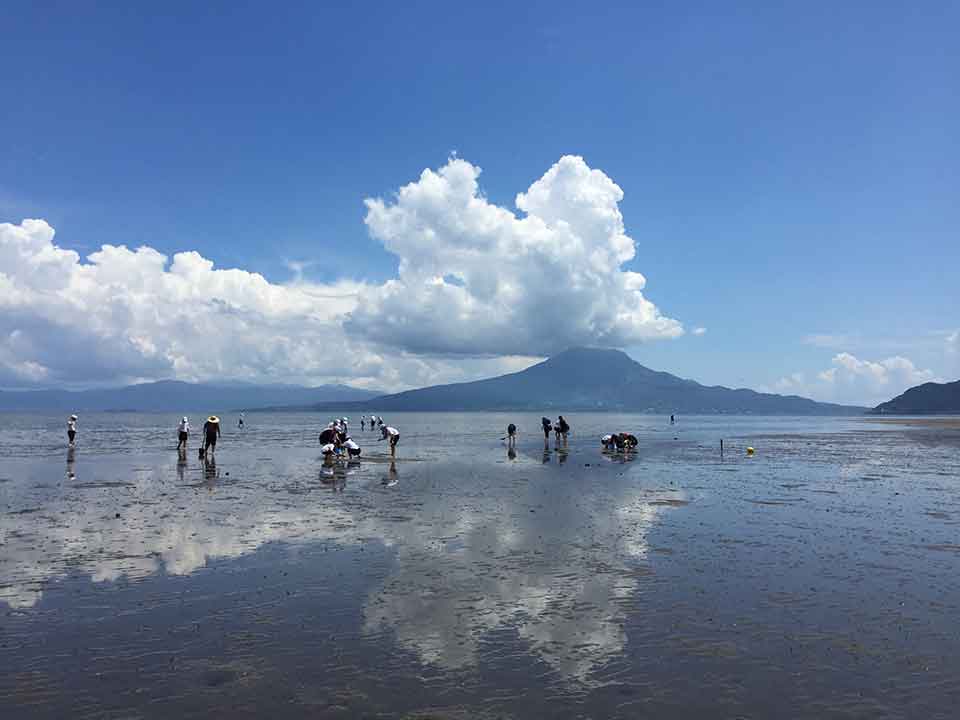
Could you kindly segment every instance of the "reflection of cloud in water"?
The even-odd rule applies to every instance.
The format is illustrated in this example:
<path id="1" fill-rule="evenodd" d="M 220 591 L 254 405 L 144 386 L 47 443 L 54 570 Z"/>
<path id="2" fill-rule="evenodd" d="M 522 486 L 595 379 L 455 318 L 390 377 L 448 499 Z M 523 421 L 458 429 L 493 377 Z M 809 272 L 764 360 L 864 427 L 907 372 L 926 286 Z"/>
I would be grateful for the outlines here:
<path id="1" fill-rule="evenodd" d="M 364 623 L 368 632 L 391 628 L 399 642 L 427 662 L 446 668 L 462 668 L 478 663 L 484 633 L 499 628 L 512 630 L 558 672 L 581 680 L 624 648 L 623 605 L 636 595 L 646 553 L 646 533 L 660 510 L 634 490 L 579 493 L 569 487 L 555 498 L 531 497 L 539 485 L 464 495 L 448 490 L 410 496 L 409 491 L 377 495 L 374 488 L 385 474 L 395 478 L 395 469 L 367 465 L 335 470 L 371 485 L 349 503 L 329 493 L 315 460 L 286 468 L 276 461 L 237 484 L 221 474 L 213 485 L 182 483 L 204 478 L 202 469 L 130 472 L 125 483 L 67 483 L 52 491 L 23 488 L 10 505 L 21 510 L 0 515 L 0 600 L 16 608 L 30 608 L 41 599 L 43 585 L 69 574 L 85 573 L 95 582 L 142 577 L 160 572 L 183 576 L 203 567 L 212 558 L 236 558 L 274 540 L 293 544 L 331 539 L 343 544 L 374 536 L 396 551 L 396 561 L 382 585 L 367 598 Z"/>
<path id="2" fill-rule="evenodd" d="M 477 663 L 483 634 L 498 627 L 513 627 L 546 662 L 565 675 L 585 680 L 592 670 L 622 651 L 626 640 L 622 624 L 622 604 L 635 595 L 642 570 L 635 562 L 646 557 L 645 536 L 659 509 L 644 503 L 638 494 L 615 499 L 622 509 L 606 512 L 604 508 L 560 518 L 526 521 L 538 517 L 525 509 L 513 515 L 505 514 L 496 499 L 491 499 L 487 508 L 474 507 L 457 515 L 453 527 L 444 528 L 443 535 L 457 539 L 450 550 L 438 545 L 435 540 L 410 526 L 393 540 L 398 550 L 398 564 L 380 589 L 370 595 L 365 622 L 369 631 L 385 626 L 393 629 L 399 641 L 427 662 L 446 668 L 459 668 Z M 441 506 L 423 510 L 441 523 L 450 523 L 450 510 Z"/>

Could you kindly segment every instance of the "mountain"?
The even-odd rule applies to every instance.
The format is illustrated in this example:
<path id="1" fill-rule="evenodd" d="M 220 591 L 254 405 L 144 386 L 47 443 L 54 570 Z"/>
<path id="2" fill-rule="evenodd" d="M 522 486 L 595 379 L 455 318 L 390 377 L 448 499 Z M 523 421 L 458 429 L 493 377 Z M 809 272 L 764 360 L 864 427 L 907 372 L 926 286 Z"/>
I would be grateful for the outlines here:
<path id="1" fill-rule="evenodd" d="M 960 414 L 960 380 L 947 383 L 937 383 L 929 382 L 910 388 L 896 398 L 879 405 L 869 412 L 876 414 Z"/>
<path id="2" fill-rule="evenodd" d="M 473 382 L 436 386 L 379 397 L 375 401 L 352 404 L 355 410 L 369 409 L 377 412 L 396 411 L 442 411 L 501 410 L 560 411 L 587 410 L 698 414 L 703 413 L 736 413 L 814 415 L 861 414 L 864 408 L 826 404 L 799 397 L 759 393 L 751 390 L 704 385 L 644 367 L 619 350 L 578 348 L 568 350 L 520 372 Z"/>
<path id="3" fill-rule="evenodd" d="M 381 393 L 362 390 L 343 385 L 325 385 L 312 388 L 290 385 L 214 384 L 202 383 L 198 384 L 175 381 L 160 381 L 116 388 L 79 391 L 56 390 L 0 391 L 0 411 L 68 411 L 73 412 L 115 410 L 182 412 L 196 411 L 209 412 L 223 412 L 238 409 L 250 409 L 272 405 L 286 405 L 328 402 L 356 402 L 379 396 Z"/>

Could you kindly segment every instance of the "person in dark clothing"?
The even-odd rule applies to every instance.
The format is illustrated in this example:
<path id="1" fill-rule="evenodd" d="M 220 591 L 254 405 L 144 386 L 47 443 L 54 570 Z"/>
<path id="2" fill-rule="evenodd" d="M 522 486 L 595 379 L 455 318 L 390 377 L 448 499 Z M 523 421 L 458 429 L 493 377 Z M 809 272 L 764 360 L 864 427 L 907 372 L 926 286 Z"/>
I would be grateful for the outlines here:
<path id="1" fill-rule="evenodd" d="M 508 445 L 511 446 L 515 445 L 516 439 L 517 428 L 514 423 L 510 423 L 507 428 L 507 433 Z"/>
<path id="2" fill-rule="evenodd" d="M 561 415 L 558 419 L 558 423 L 559 431 L 564 443 L 566 444 L 570 427 L 565 418 Z"/>
<path id="3" fill-rule="evenodd" d="M 74 445 L 77 432 L 77 425 L 78 417 L 75 415 L 71 415 L 68 419 L 67 427 L 68 441 L 69 445 L 72 446 Z"/>
<path id="4" fill-rule="evenodd" d="M 337 435 L 336 430 L 331 426 L 321 431 L 318 438 L 321 445 L 325 445 L 330 443 L 334 443 Z"/>
<path id="5" fill-rule="evenodd" d="M 552 424 L 549 418 L 542 417 L 542 426 L 544 433 L 546 443 L 549 441 L 551 431 L 553 430 Z"/>
<path id="6" fill-rule="evenodd" d="M 215 451 L 216 444 L 221 432 L 220 427 L 220 422 L 217 416 L 211 415 L 204 424 L 203 428 L 204 436 L 204 456 Z"/>
<path id="7" fill-rule="evenodd" d="M 622 449 L 629 451 L 636 448 L 638 444 L 638 439 L 634 435 L 626 433 L 620 433 L 619 436 L 622 442 Z"/>

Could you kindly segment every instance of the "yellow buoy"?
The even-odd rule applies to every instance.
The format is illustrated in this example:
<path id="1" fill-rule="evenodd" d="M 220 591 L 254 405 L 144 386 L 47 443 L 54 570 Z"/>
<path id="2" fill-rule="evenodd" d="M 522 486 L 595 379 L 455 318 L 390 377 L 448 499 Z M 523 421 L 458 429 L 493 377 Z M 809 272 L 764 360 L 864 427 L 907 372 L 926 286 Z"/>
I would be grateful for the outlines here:
<path id="1" fill-rule="evenodd" d="M 747 447 L 746 450 L 747 455 L 750 456 L 754 455 L 755 451 L 753 447 Z"/>

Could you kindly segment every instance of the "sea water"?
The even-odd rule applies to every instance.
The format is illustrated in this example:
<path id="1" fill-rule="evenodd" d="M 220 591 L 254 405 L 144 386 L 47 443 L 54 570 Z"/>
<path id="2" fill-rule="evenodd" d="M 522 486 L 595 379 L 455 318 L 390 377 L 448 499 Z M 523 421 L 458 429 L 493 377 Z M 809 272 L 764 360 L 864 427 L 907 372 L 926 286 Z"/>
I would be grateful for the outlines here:
<path id="1" fill-rule="evenodd" d="M 394 462 L 377 433 L 350 426 L 364 453 L 358 462 L 323 463 L 316 440 L 325 414 L 247 412 L 243 430 L 227 412 L 214 463 L 198 461 L 199 416 L 185 457 L 175 453 L 178 415 L 82 414 L 76 447 L 67 449 L 64 417 L 0 414 L 0 705 L 12 717 L 491 717 L 851 717 L 957 717 L 960 694 L 960 476 L 960 430 L 877 424 L 849 418 L 681 417 L 675 426 L 665 417 L 571 413 L 568 442 L 544 441 L 539 414 L 391 414 L 385 419 L 402 433 Z M 631 455 L 601 452 L 599 436 L 620 430 L 637 434 L 641 447 Z M 521 429 L 514 452 L 501 440 L 510 421 Z"/>

